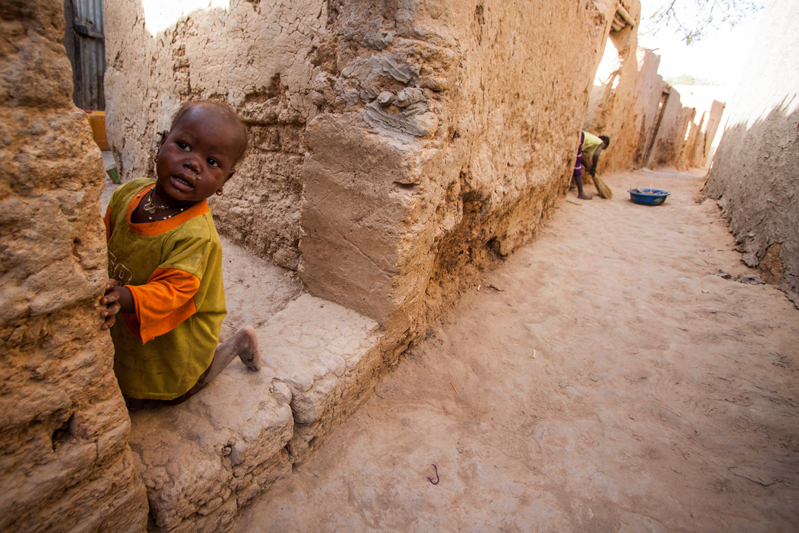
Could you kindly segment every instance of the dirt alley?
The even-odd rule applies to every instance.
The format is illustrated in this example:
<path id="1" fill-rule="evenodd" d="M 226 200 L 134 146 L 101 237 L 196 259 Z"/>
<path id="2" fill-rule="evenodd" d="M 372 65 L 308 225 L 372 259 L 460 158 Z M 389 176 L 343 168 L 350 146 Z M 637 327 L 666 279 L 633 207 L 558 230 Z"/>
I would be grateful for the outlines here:
<path id="1" fill-rule="evenodd" d="M 714 202 L 697 203 L 704 179 L 695 175 L 645 171 L 604 176 L 617 197 L 580 203 L 571 192 L 533 242 L 490 271 L 431 332 L 427 340 L 409 351 L 364 407 L 342 426 L 310 461 L 247 509 L 235 528 L 237 532 L 286 531 L 795 531 L 799 529 L 799 310 L 776 288 L 735 282 L 735 276 L 757 273 L 744 266 Z M 648 207 L 631 204 L 625 191 L 630 186 L 664 188 L 674 193 L 662 207 Z"/>

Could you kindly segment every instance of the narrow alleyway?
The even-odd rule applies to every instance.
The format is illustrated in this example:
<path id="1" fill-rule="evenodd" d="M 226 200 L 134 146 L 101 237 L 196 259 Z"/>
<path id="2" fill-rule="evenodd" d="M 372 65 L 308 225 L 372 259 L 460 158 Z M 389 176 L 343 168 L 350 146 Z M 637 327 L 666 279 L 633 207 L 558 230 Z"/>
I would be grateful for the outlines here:
<path id="1" fill-rule="evenodd" d="M 799 517 L 799 310 L 773 286 L 745 284 L 755 272 L 744 266 L 714 202 L 697 203 L 703 179 L 695 175 L 646 171 L 605 176 L 617 198 L 579 203 L 571 193 L 534 241 L 484 277 L 430 333 L 426 341 L 410 350 L 391 374 L 387 375 L 365 407 L 340 428 L 309 462 L 247 509 L 234 532 L 299 531 L 796 531 Z M 674 193 L 662 207 L 632 205 L 625 191 L 630 186 L 664 188 Z"/>

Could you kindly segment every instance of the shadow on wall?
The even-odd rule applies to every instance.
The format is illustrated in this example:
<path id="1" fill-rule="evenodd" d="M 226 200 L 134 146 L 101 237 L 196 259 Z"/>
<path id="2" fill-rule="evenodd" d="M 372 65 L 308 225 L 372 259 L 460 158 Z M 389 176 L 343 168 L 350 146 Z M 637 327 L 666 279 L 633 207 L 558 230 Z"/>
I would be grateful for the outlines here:
<path id="1" fill-rule="evenodd" d="M 730 225 L 746 264 L 759 269 L 766 280 L 782 289 L 799 308 L 799 191 L 799 140 L 796 135 L 799 124 L 799 109 L 794 100 L 784 101 L 750 125 L 744 122 L 726 126 L 703 193 L 708 197 L 717 200 Z"/>

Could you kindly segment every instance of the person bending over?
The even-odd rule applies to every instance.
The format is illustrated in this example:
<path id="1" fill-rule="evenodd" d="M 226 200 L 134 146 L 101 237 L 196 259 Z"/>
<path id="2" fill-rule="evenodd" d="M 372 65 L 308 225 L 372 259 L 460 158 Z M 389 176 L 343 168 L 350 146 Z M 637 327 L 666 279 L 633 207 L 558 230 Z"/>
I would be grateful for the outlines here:
<path id="1" fill-rule="evenodd" d="M 578 191 L 578 199 L 591 200 L 593 196 L 587 195 L 584 192 L 582 178 L 582 162 L 583 146 L 585 133 L 582 131 L 579 145 L 578 146 L 578 152 L 573 173 L 573 179 L 576 184 Z"/>
<path id="2" fill-rule="evenodd" d="M 581 157 L 583 166 L 594 179 L 600 154 L 605 149 L 609 147 L 610 142 L 610 138 L 604 135 L 596 136 L 586 132 L 582 132 L 583 138 L 581 145 L 582 152 Z M 581 190 L 582 180 L 578 184 L 578 197 L 585 199 L 592 198 L 583 194 Z"/>
<path id="3" fill-rule="evenodd" d="M 214 379 L 237 356 L 252 371 L 260 370 L 261 361 L 257 338 L 252 327 L 244 327 L 225 343 L 218 345 L 222 321 L 226 313 L 222 271 L 221 243 L 206 199 L 221 192 L 247 148 L 248 138 L 246 128 L 228 105 L 209 101 L 195 101 L 184 104 L 178 111 L 157 152 L 156 167 L 157 179 L 139 178 L 122 185 L 114 192 L 105 216 L 108 245 L 109 283 L 101 303 L 108 306 L 101 313 L 103 330 L 110 328 L 115 349 L 114 370 L 129 407 L 142 404 L 138 400 L 159 400 L 180 403 Z M 116 320 L 118 312 L 123 320 Z"/>

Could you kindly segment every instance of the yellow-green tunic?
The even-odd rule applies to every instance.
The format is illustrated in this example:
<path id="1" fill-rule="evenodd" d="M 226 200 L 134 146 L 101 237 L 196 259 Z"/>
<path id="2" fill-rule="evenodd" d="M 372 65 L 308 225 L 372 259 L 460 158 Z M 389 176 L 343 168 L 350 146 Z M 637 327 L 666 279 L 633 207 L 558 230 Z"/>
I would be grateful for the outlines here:
<path id="1" fill-rule="evenodd" d="M 131 215 L 155 184 L 153 179 L 139 178 L 121 186 L 115 191 L 106 214 L 109 257 L 109 276 L 130 289 L 135 303 L 136 314 L 123 314 L 110 330 L 115 347 L 114 370 L 123 393 L 131 398 L 144 399 L 172 400 L 188 392 L 211 363 L 218 341 L 222 321 L 226 313 L 222 271 L 222 248 L 210 211 L 205 200 L 168 220 L 151 223 L 131 223 Z"/>
<path id="2" fill-rule="evenodd" d="M 603 142 L 600 138 L 594 135 L 584 131 L 584 140 L 582 145 L 582 149 L 584 156 L 593 157 L 596 150 Z"/>

